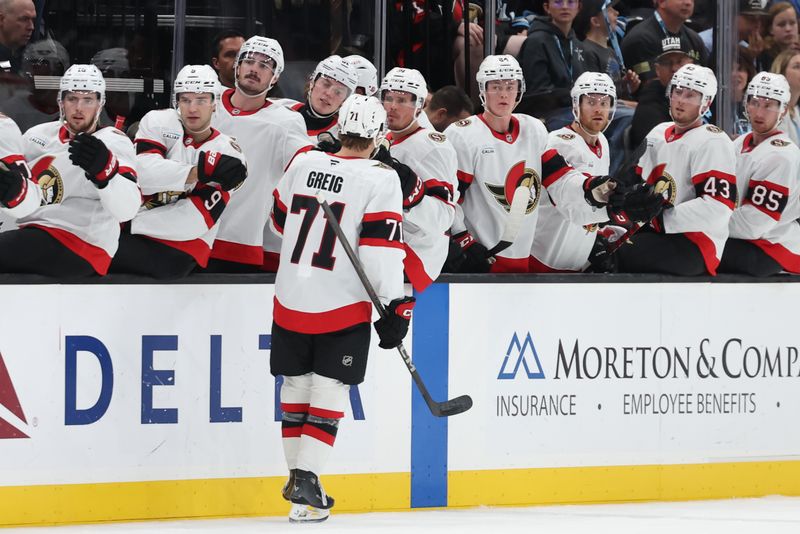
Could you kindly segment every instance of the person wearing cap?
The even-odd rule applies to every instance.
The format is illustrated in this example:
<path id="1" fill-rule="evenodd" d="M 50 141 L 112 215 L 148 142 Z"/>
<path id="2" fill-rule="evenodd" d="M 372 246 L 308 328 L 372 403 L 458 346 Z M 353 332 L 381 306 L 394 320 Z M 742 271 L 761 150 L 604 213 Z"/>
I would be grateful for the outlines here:
<path id="1" fill-rule="evenodd" d="M 768 16 L 767 8 L 768 0 L 740 0 L 737 16 L 737 28 L 740 45 L 750 48 L 754 57 L 759 55 L 763 50 L 764 44 L 764 40 L 760 33 L 763 19 Z M 713 50 L 713 39 L 714 29 L 711 27 L 699 33 L 699 34 L 709 52 Z"/>
<path id="2" fill-rule="evenodd" d="M 708 63 L 709 53 L 698 34 L 693 30 L 687 27 L 685 23 L 691 16 L 694 10 L 694 0 L 656 0 L 657 7 L 652 16 L 646 19 L 634 27 L 624 38 L 621 45 L 622 54 L 626 64 L 645 82 L 655 77 L 654 64 L 655 58 L 663 53 L 663 44 L 665 39 L 670 39 L 681 42 L 684 52 L 690 56 L 694 62 L 703 65 Z"/>
<path id="3" fill-rule="evenodd" d="M 105 99 L 105 81 L 95 65 L 77 64 L 71 66 L 60 79 L 58 101 L 61 112 L 60 120 L 34 126 L 23 135 L 23 155 L 30 166 L 33 184 L 28 180 L 19 180 L 12 184 L 14 194 L 4 194 L 3 208 L 17 208 L 6 210 L 6 214 L 16 218 L 19 229 L 0 233 L 0 272 L 40 274 L 65 278 L 75 278 L 106 274 L 112 259 L 117 250 L 121 223 L 134 218 L 140 206 L 141 193 L 137 183 L 134 148 L 127 136 L 113 127 L 98 128 L 98 121 Z"/>
<path id="4" fill-rule="evenodd" d="M 674 74 L 683 66 L 694 61 L 689 53 L 690 46 L 687 40 L 671 37 L 665 37 L 661 42 L 661 51 L 653 61 L 655 77 L 644 84 L 640 90 L 639 101 L 634 113 L 630 134 L 630 141 L 634 147 L 639 145 L 645 137 L 656 125 L 670 120 L 669 101 L 666 91 L 668 85 Z"/>
<path id="5" fill-rule="evenodd" d="M 791 92 L 788 82 L 781 74 L 761 72 L 753 78 L 746 90 L 746 112 L 752 126 L 752 132 L 734 141 L 736 152 L 736 175 L 741 199 L 731 218 L 729 239 L 726 243 L 719 270 L 723 272 L 740 273 L 758 276 L 770 276 L 783 270 L 793 273 L 800 273 L 800 227 L 797 223 L 800 213 L 800 149 L 785 133 L 778 129 L 781 118 L 786 114 Z"/>

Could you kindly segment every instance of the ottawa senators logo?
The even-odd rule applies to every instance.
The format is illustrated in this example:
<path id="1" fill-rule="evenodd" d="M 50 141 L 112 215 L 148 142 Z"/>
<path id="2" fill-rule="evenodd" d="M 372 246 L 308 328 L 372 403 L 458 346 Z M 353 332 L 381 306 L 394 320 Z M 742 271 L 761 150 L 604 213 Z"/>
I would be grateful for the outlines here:
<path id="1" fill-rule="evenodd" d="M 772 145 L 778 147 L 785 147 L 790 145 L 791 143 L 785 140 L 781 139 L 774 139 L 769 143 Z"/>
<path id="2" fill-rule="evenodd" d="M 64 194 L 64 187 L 63 180 L 57 168 L 52 165 L 53 157 L 45 157 L 37 162 L 32 169 L 32 176 L 37 183 L 41 191 L 42 197 L 42 205 L 47 205 L 58 204 L 63 200 Z"/>
<path id="3" fill-rule="evenodd" d="M 239 145 L 232 140 L 230 140 L 230 143 L 231 145 L 237 152 L 242 153 L 242 150 Z"/>
<path id="4" fill-rule="evenodd" d="M 185 193 L 182 191 L 166 191 L 151 195 L 145 199 L 143 206 L 146 210 L 152 209 L 177 202 Z"/>
<path id="5" fill-rule="evenodd" d="M 722 130 L 716 126 L 712 125 L 707 125 L 706 128 L 708 131 L 717 134 L 722 133 Z"/>
<path id="6" fill-rule="evenodd" d="M 467 118 L 468 119 L 463 119 L 455 122 L 454 124 L 458 127 L 465 127 L 471 124 L 471 119 Z"/>
<path id="7" fill-rule="evenodd" d="M 575 134 L 565 133 L 561 134 L 557 134 L 557 138 L 558 137 L 566 141 L 570 141 L 574 139 L 575 138 Z"/>
<path id="8" fill-rule="evenodd" d="M 432 140 L 436 142 L 441 143 L 445 142 L 446 138 L 446 136 L 440 133 L 436 132 L 432 132 L 428 134 L 428 137 Z"/>
<path id="9" fill-rule="evenodd" d="M 527 215 L 533 212 L 537 206 L 540 196 L 542 186 L 540 177 L 534 169 L 525 167 L 525 161 L 520 161 L 511 168 L 507 174 L 504 184 L 500 185 L 485 183 L 487 189 L 506 212 L 509 212 L 512 199 L 515 191 L 519 186 L 523 186 L 531 188 L 531 198 L 528 203 L 525 213 Z"/>
<path id="10" fill-rule="evenodd" d="M 677 192 L 677 186 L 673 177 L 665 171 L 666 164 L 659 164 L 652 170 L 646 181 L 649 184 L 653 186 L 655 192 L 664 196 L 669 204 L 674 204 Z"/>

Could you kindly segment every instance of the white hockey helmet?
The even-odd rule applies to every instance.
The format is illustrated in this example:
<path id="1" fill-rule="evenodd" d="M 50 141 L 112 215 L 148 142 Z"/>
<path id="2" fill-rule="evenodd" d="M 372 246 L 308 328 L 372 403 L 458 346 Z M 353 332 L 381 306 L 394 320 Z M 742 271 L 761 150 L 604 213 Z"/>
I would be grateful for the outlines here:
<path id="1" fill-rule="evenodd" d="M 495 80 L 516 80 L 521 85 L 515 102 L 519 102 L 525 92 L 525 82 L 522 70 L 517 60 L 513 56 L 505 54 L 506 55 L 491 55 L 486 57 L 480 64 L 476 77 L 481 102 L 485 107 L 485 100 L 486 86 L 487 82 Z"/>
<path id="2" fill-rule="evenodd" d="M 277 40 L 260 36 L 253 36 L 245 41 L 239 51 L 235 65 L 234 79 L 236 87 L 238 88 L 238 79 L 239 67 L 242 61 L 246 59 L 256 59 L 253 54 L 261 54 L 274 61 L 273 75 L 270 83 L 263 94 L 267 93 L 277 81 L 284 68 L 284 58 L 282 48 Z"/>
<path id="3" fill-rule="evenodd" d="M 415 69 L 395 67 L 388 72 L 381 84 L 380 88 L 381 100 L 385 91 L 398 91 L 410 93 L 415 97 L 415 105 L 416 109 L 421 110 L 428 94 L 426 81 L 421 73 Z"/>
<path id="4" fill-rule="evenodd" d="M 373 96 L 378 90 L 378 85 L 377 70 L 371 62 L 359 55 L 351 55 L 344 58 L 344 60 L 354 67 L 358 78 L 357 87 L 364 89 L 366 96 Z"/>
<path id="5" fill-rule="evenodd" d="M 101 101 L 101 108 L 105 101 L 105 96 L 106 84 L 102 74 L 98 68 L 94 65 L 86 64 L 76 64 L 69 67 L 60 80 L 58 98 L 59 106 L 64 93 L 70 91 L 76 91 L 97 92 Z"/>
<path id="6" fill-rule="evenodd" d="M 573 86 L 570 93 L 572 101 L 572 108 L 575 119 L 578 120 L 580 115 L 580 97 L 590 94 L 595 94 L 608 95 L 611 99 L 612 105 L 610 119 L 612 118 L 616 107 L 616 88 L 611 78 L 606 73 L 592 72 L 584 72 L 578 77 Z"/>
<path id="7" fill-rule="evenodd" d="M 673 76 L 667 88 L 667 96 L 669 97 L 675 87 L 687 88 L 699 92 L 702 96 L 700 111 L 700 117 L 709 109 L 717 93 L 717 80 L 712 70 L 706 67 L 694 64 L 686 64 L 679 69 Z"/>
<path id="8" fill-rule="evenodd" d="M 363 95 L 353 94 L 347 98 L 340 108 L 339 117 L 339 131 L 341 135 L 345 135 L 374 140 L 376 148 L 385 135 L 386 125 L 386 112 L 383 106 L 377 98 Z"/>
<path id="9" fill-rule="evenodd" d="M 312 82 L 316 81 L 320 76 L 323 76 L 336 81 L 348 88 L 348 95 L 354 92 L 358 84 L 358 76 L 354 67 L 347 61 L 338 55 L 331 55 L 318 63 L 312 75 Z"/>
<path id="10" fill-rule="evenodd" d="M 780 115 L 787 108 L 790 101 L 791 91 L 787 80 L 783 75 L 769 72 L 760 72 L 749 83 L 746 90 L 746 101 L 751 97 L 758 97 L 776 100 L 780 103 Z"/>
<path id="11" fill-rule="evenodd" d="M 214 101 L 219 97 L 220 89 L 218 78 L 216 72 L 208 65 L 186 65 L 181 69 L 177 75 L 173 85 L 172 103 L 173 107 L 177 108 L 177 98 L 180 93 L 211 93 Z"/>

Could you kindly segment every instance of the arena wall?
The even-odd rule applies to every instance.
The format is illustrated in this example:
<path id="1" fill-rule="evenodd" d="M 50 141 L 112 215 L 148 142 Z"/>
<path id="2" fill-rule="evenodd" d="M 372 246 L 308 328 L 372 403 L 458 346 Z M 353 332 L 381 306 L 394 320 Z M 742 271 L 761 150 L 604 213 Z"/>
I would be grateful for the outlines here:
<path id="1" fill-rule="evenodd" d="M 645 283 L 615 283 L 618 278 L 560 277 L 508 278 L 520 283 L 476 283 L 472 276 L 434 285 L 420 297 L 409 343 L 420 372 L 437 400 L 469 392 L 476 403 L 471 411 L 448 419 L 434 419 L 413 387 L 398 354 L 373 347 L 366 383 L 351 391 L 351 404 L 323 483 L 337 499 L 337 511 L 401 510 L 427 507 L 701 499 L 800 493 L 800 428 L 794 422 L 800 410 L 800 340 L 795 319 L 800 286 L 786 278 L 776 283 L 716 283 L 638 278 Z M 109 284 L 22 284 L 6 281 L 2 287 L 6 312 L 0 322 L 0 526 L 168 518 L 285 514 L 289 506 L 279 496 L 285 473 L 275 401 L 280 385 L 268 372 L 273 287 L 262 277 L 233 277 L 238 283 L 147 284 L 132 280 Z"/>

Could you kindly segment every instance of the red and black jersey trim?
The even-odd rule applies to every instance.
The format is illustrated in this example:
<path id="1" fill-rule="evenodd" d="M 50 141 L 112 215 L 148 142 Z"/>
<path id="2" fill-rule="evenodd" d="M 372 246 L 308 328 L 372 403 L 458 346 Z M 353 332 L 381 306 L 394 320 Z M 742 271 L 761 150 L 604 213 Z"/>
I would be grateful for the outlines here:
<path id="1" fill-rule="evenodd" d="M 781 216 L 787 205 L 789 196 L 789 188 L 769 181 L 763 181 L 751 180 L 748 186 L 748 190 L 743 205 L 751 205 L 776 221 L 780 220 Z"/>
<path id="2" fill-rule="evenodd" d="M 230 199 L 230 193 L 226 191 L 200 183 L 197 183 L 192 191 L 187 196 L 202 215 L 206 224 L 209 229 L 215 225 L 221 216 Z"/>
<path id="3" fill-rule="evenodd" d="M 159 142 L 147 139 L 136 139 L 136 153 L 137 155 L 150 153 L 159 155 L 164 158 L 166 158 L 167 150 L 165 146 Z"/>
<path id="4" fill-rule="evenodd" d="M 692 182 L 695 188 L 695 193 L 698 198 L 705 195 L 710 197 L 722 203 L 732 210 L 735 208 L 738 194 L 735 176 L 721 171 L 712 170 L 707 172 L 696 175 L 692 178 Z"/>
<path id="5" fill-rule="evenodd" d="M 474 180 L 474 175 L 464 171 L 458 170 L 457 169 L 458 189 L 460 197 L 458 202 L 459 204 L 463 203 L 467 189 L 468 189 Z"/>
<path id="6" fill-rule="evenodd" d="M 362 225 L 359 242 L 359 246 L 379 246 L 399 249 L 404 250 L 404 246 L 402 238 L 402 215 L 392 212 L 378 212 L 376 213 L 366 213 L 362 220 Z"/>
<path id="7" fill-rule="evenodd" d="M 543 154 L 541 159 L 542 167 L 542 182 L 545 187 L 549 187 L 572 169 L 556 149 L 550 149 Z"/>
<path id="8" fill-rule="evenodd" d="M 449 205 L 452 205 L 453 199 L 453 193 L 454 193 L 452 184 L 434 179 L 425 180 L 426 195 L 439 199 Z"/>
<path id="9" fill-rule="evenodd" d="M 276 230 L 283 234 L 283 230 L 285 225 L 288 209 L 282 201 L 277 189 L 273 191 L 273 196 L 274 200 L 271 215 L 272 222 Z"/>

